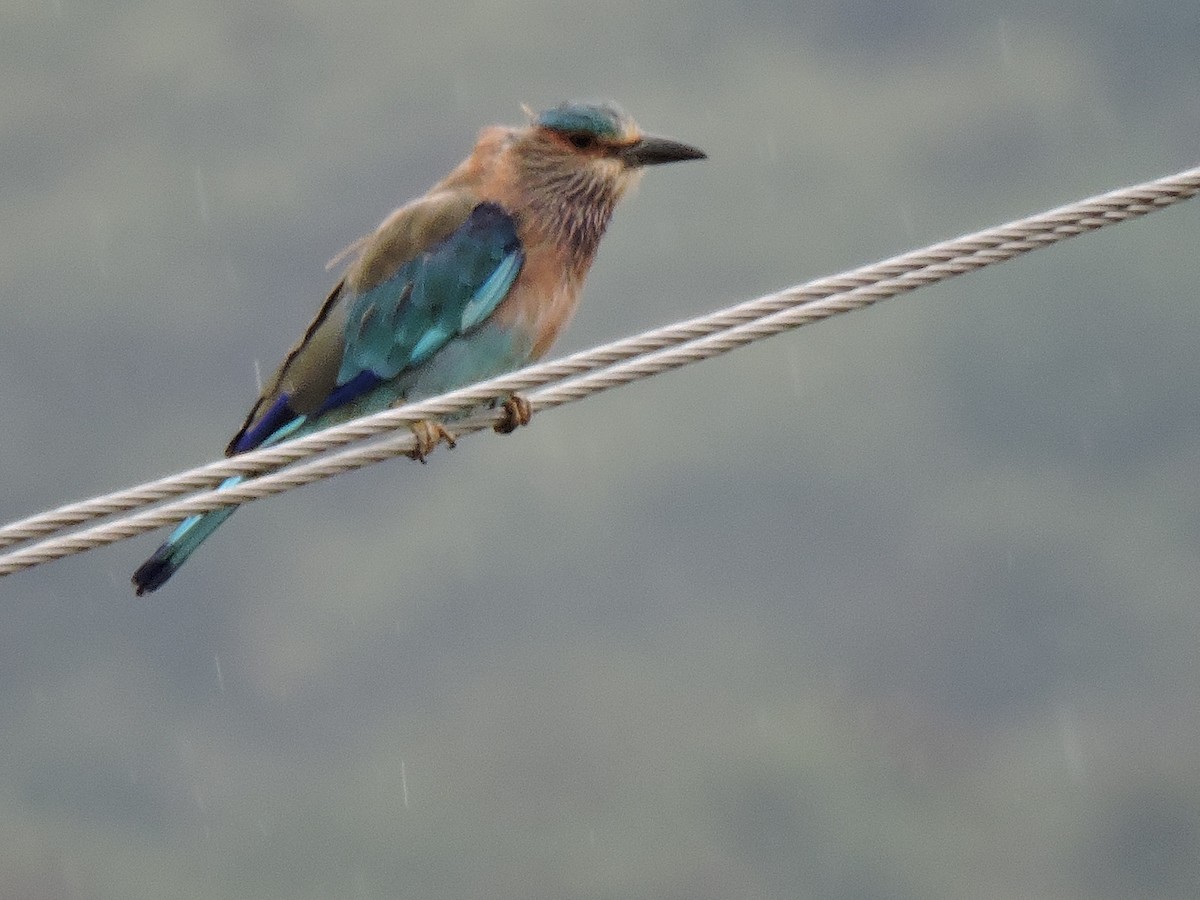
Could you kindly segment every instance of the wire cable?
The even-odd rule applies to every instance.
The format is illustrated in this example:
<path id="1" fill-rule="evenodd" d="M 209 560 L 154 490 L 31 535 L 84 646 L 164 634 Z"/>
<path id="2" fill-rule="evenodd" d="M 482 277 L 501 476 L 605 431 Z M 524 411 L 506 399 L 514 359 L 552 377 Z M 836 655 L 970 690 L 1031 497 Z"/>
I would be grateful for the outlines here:
<path id="1" fill-rule="evenodd" d="M 432 399 L 377 413 L 269 448 L 257 450 L 128 489 L 48 511 L 0 528 L 0 549 L 46 537 L 33 545 L 0 556 L 0 576 L 98 547 L 177 522 L 191 514 L 259 499 L 412 451 L 415 443 L 409 425 L 423 419 L 469 414 L 452 422 L 454 434 L 464 437 L 496 423 L 504 414 L 498 410 L 479 412 L 479 407 L 507 394 L 521 392 L 537 412 L 714 356 L 778 333 L 859 308 L 1113 224 L 1173 205 L 1200 192 L 1199 167 L 1120 189 L 811 282 L 467 387 Z M 94 519 L 123 513 L 189 493 L 193 496 L 55 538 L 49 536 Z M 233 473 L 248 476 L 248 480 L 227 490 L 209 490 Z"/>

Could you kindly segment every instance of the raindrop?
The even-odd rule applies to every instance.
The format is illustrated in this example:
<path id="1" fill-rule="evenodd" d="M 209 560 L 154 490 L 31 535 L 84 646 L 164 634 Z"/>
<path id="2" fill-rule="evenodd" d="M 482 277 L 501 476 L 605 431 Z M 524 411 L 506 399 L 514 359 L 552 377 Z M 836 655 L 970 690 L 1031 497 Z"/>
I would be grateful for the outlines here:
<path id="1" fill-rule="evenodd" d="M 806 386 L 804 375 L 804 365 L 798 348 L 793 341 L 787 352 L 788 370 L 791 384 L 796 394 L 800 396 L 804 396 Z"/>
<path id="2" fill-rule="evenodd" d="M 231 293 L 236 294 L 240 292 L 240 287 L 241 283 L 232 259 L 225 259 L 225 274 L 228 287 Z"/>
<path id="3" fill-rule="evenodd" d="M 901 224 L 909 240 L 915 242 L 916 238 L 916 230 L 915 223 L 910 206 L 906 203 L 902 203 L 899 208 L 899 215 Z"/>
<path id="4" fill-rule="evenodd" d="M 198 166 L 194 172 L 194 185 L 196 197 L 198 214 L 203 224 L 206 226 L 210 225 L 210 209 L 203 174 Z"/>
<path id="5" fill-rule="evenodd" d="M 211 829 L 207 819 L 207 812 L 206 807 L 202 793 L 198 784 L 193 784 L 193 798 L 197 808 L 202 818 L 202 826 L 206 840 L 211 838 Z"/>
<path id="6" fill-rule="evenodd" d="M 97 209 L 92 213 L 91 230 L 92 248 L 95 261 L 101 277 L 106 278 L 108 274 L 107 261 L 110 255 L 111 239 L 111 221 L 106 211 L 102 209 Z"/>
<path id="7" fill-rule="evenodd" d="M 1000 18 L 998 21 L 998 38 L 1001 60 L 1004 66 L 1009 68 L 1013 67 L 1013 55 L 1008 33 L 1008 25 L 1006 19 Z"/>
<path id="8" fill-rule="evenodd" d="M 1068 773 L 1074 782 L 1081 782 L 1085 777 L 1085 768 L 1084 757 L 1075 717 L 1070 707 L 1064 705 L 1059 708 L 1059 728 L 1065 762 Z"/>
<path id="9" fill-rule="evenodd" d="M 768 131 L 764 136 L 763 150 L 766 162 L 773 164 L 777 164 L 779 160 L 778 144 L 775 135 L 772 131 Z"/>

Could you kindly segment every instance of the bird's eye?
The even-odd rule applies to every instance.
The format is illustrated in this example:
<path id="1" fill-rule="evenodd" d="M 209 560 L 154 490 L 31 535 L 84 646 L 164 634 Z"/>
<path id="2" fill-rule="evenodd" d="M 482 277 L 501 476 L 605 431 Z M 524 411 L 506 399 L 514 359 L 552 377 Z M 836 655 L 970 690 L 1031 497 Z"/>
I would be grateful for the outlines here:
<path id="1" fill-rule="evenodd" d="M 595 146 L 596 140 L 593 135 L 586 133 L 576 133 L 569 135 L 569 140 L 573 147 L 580 150 L 585 150 L 590 149 Z"/>

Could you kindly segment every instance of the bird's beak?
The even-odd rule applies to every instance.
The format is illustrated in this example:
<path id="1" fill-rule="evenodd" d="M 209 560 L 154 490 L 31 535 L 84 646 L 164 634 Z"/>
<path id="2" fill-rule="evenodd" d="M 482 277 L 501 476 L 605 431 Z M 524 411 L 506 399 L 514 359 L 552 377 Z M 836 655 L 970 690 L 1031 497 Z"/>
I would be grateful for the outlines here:
<path id="1" fill-rule="evenodd" d="M 707 155 L 702 151 L 689 145 L 664 137 L 647 135 L 642 137 L 635 143 L 621 150 L 619 156 L 628 166 L 636 167 L 688 160 L 705 159 Z"/>

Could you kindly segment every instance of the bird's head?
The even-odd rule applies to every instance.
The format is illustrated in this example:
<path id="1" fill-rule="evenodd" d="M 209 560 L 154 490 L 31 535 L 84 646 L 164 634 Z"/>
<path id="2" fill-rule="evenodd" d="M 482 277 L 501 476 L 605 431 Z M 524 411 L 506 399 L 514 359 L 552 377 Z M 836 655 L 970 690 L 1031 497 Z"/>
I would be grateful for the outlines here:
<path id="1" fill-rule="evenodd" d="M 638 178 L 645 167 L 664 163 L 705 158 L 706 154 L 694 147 L 668 138 L 644 134 L 630 116 L 611 102 L 575 102 L 561 104 L 536 114 L 526 110 L 531 119 L 525 134 L 529 155 L 540 157 L 540 162 L 567 172 L 585 173 L 593 178 L 611 185 L 618 196 Z"/>
<path id="2" fill-rule="evenodd" d="M 505 168 L 513 174 L 517 205 L 526 211 L 525 223 L 570 249 L 576 261 L 577 275 L 587 271 L 617 201 L 638 179 L 647 166 L 706 157 L 703 151 L 671 139 L 643 134 L 633 120 L 613 103 L 568 102 L 536 114 L 526 110 L 529 120 L 525 127 L 486 132 L 480 146 L 490 145 L 505 158 Z"/>

